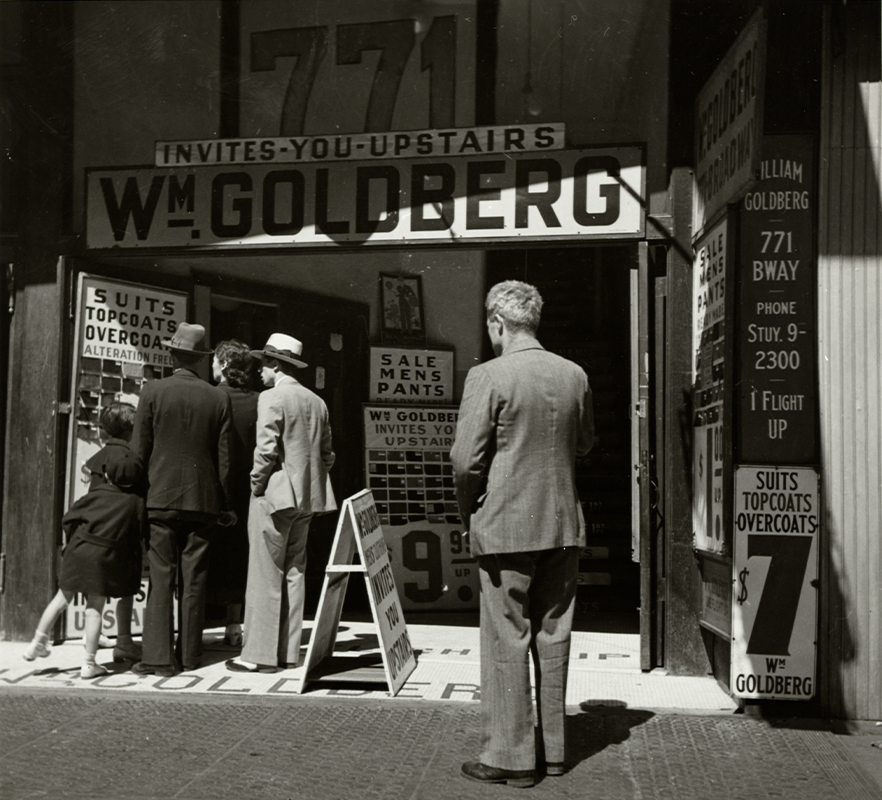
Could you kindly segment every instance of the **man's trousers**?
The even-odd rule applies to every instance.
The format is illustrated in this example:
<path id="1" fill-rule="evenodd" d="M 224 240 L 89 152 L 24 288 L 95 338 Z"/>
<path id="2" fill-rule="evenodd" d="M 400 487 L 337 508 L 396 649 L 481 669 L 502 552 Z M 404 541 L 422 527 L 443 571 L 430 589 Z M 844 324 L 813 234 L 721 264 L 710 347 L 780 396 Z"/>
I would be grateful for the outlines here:
<path id="1" fill-rule="evenodd" d="M 182 519 L 151 517 L 148 556 L 150 582 L 143 623 L 143 663 L 152 666 L 173 666 L 175 662 L 173 603 L 176 586 L 179 590 L 178 629 L 178 658 L 184 668 L 196 668 L 202 656 L 202 639 L 205 617 L 205 596 L 208 572 L 210 536 L 216 528 L 215 523 Z"/>
<path id="2" fill-rule="evenodd" d="M 249 509 L 248 530 L 250 548 L 244 614 L 244 643 L 241 655 L 242 661 L 271 666 L 294 665 L 298 662 L 303 623 L 308 531 L 313 514 L 302 514 L 293 508 L 270 514 L 265 498 L 252 496 Z"/>
<path id="3" fill-rule="evenodd" d="M 478 558 L 481 589 L 480 616 L 482 749 L 480 761 L 489 766 L 511 770 L 533 770 L 538 758 L 550 762 L 565 762 L 565 710 L 567 673 L 577 580 L 579 549 L 574 547 L 519 553 L 485 555 Z M 538 729 L 534 732 L 529 663 L 532 655 L 535 675 Z"/>

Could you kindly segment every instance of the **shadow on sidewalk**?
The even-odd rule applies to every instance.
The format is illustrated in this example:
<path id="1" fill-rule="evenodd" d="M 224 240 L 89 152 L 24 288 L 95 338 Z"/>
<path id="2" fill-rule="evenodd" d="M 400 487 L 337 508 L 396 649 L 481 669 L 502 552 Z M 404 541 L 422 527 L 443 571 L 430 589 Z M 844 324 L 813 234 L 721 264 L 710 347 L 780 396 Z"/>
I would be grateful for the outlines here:
<path id="1" fill-rule="evenodd" d="M 632 729 L 646 723 L 656 715 L 652 711 L 630 709 L 623 704 L 619 706 L 610 705 L 610 701 L 605 700 L 603 705 L 592 705 L 591 701 L 581 702 L 580 707 L 583 713 L 566 716 L 566 726 L 568 760 L 572 761 L 572 766 L 592 758 L 609 746 L 621 743 L 630 737 Z"/>

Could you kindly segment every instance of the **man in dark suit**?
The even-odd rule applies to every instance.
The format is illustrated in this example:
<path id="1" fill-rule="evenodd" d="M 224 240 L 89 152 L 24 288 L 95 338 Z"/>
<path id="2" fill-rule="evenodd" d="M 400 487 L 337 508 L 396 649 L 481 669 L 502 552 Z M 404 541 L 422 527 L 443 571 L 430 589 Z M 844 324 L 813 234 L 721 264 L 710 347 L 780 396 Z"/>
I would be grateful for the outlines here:
<path id="1" fill-rule="evenodd" d="M 594 441 L 592 398 L 587 378 L 580 366 L 544 350 L 536 338 L 543 301 L 534 286 L 509 280 L 492 287 L 486 299 L 487 327 L 497 358 L 470 370 L 466 380 L 451 457 L 460 516 L 478 560 L 480 583 L 482 746 L 480 761 L 463 763 L 462 775 L 473 780 L 527 787 L 535 784 L 537 760 L 549 776 L 566 771 L 564 734 L 566 682 L 580 548 L 586 544 L 584 520 L 575 485 L 575 458 L 590 451 Z M 528 652 L 535 666 L 538 732 L 534 732 Z"/>
<path id="2" fill-rule="evenodd" d="M 185 670 L 197 668 L 201 657 L 210 533 L 214 523 L 229 524 L 234 520 L 229 508 L 228 473 L 232 438 L 232 420 L 229 396 L 199 378 L 195 371 L 200 360 L 211 352 L 203 349 L 205 331 L 201 325 L 180 324 L 171 340 L 165 341 L 175 367 L 172 376 L 144 384 L 135 417 L 132 448 L 146 466 L 149 484 L 146 503 L 150 528 L 148 550 L 150 585 L 144 616 L 142 661 L 133 665 L 132 670 L 139 674 L 172 675 L 179 671 L 179 661 Z M 180 580 L 178 646 L 175 652 L 173 621 L 173 596 Z"/>

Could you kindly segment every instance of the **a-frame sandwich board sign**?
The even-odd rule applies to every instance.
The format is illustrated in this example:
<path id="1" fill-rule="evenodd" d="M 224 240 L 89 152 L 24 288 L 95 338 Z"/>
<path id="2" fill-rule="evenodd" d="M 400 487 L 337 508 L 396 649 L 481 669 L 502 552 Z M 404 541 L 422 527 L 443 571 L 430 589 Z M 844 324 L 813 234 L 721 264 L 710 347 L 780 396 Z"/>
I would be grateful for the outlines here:
<path id="1" fill-rule="evenodd" d="M 360 573 L 364 575 L 369 602 L 381 649 L 386 682 L 391 693 L 394 697 L 416 666 L 416 657 L 411 646 L 389 560 L 388 551 L 371 491 L 366 489 L 345 500 L 341 510 L 329 559 L 298 691 L 302 692 L 309 679 L 309 673 L 333 653 L 349 578 L 352 573 Z M 352 563 L 357 552 L 361 563 Z"/>

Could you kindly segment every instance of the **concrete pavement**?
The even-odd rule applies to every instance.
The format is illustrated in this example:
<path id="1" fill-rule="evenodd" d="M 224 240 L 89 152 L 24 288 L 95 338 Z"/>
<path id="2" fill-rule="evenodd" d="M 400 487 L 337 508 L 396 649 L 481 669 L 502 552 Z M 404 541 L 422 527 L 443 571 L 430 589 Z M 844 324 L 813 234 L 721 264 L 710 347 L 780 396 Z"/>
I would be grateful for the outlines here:
<path id="1" fill-rule="evenodd" d="M 459 776 L 461 762 L 475 758 L 479 750 L 479 707 L 477 629 L 473 626 L 408 625 L 419 665 L 396 698 L 383 685 L 339 680 L 305 683 L 303 694 L 287 689 L 296 683 L 293 670 L 271 675 L 235 675 L 224 670 L 222 661 L 234 654 L 217 642 L 219 631 L 206 632 L 206 666 L 170 679 L 137 678 L 122 670 L 96 683 L 76 678 L 81 646 L 75 641 L 56 647 L 50 658 L 30 663 L 21 661 L 22 644 L 0 642 L 0 799 L 62 797 L 77 800 L 219 799 L 256 800 L 347 800 L 361 798 L 420 800 L 522 796 L 561 798 L 748 800 L 763 798 L 877 800 L 882 797 L 882 727 L 869 724 L 848 728 L 810 720 L 765 720 L 738 713 L 736 704 L 709 678 L 678 678 L 636 669 L 637 635 L 577 633 L 573 641 L 568 722 L 570 771 L 562 777 L 543 777 L 530 791 L 473 783 Z M 338 640 L 339 657 L 368 658 L 375 643 L 368 622 L 343 622 Z M 99 663 L 110 663 L 110 651 L 101 651 Z"/>

